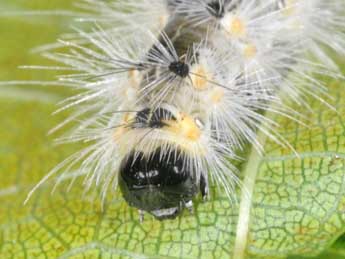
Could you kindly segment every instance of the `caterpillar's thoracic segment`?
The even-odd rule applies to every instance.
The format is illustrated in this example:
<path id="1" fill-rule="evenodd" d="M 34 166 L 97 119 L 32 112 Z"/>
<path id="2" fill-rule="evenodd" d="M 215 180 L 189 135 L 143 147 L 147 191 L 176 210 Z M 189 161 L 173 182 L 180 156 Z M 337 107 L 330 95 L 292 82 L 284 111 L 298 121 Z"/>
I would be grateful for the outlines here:
<path id="1" fill-rule="evenodd" d="M 103 197 L 119 185 L 127 202 L 142 211 L 147 211 L 159 219 L 174 218 L 185 208 L 192 208 L 192 200 L 200 191 L 203 197 L 207 197 L 209 182 L 213 181 L 223 188 L 231 201 L 236 200 L 234 189 L 238 183 L 235 169 L 230 163 L 231 159 L 237 159 L 236 152 L 249 142 L 261 151 L 261 146 L 255 137 L 258 129 L 276 142 L 286 144 L 274 129 L 277 125 L 263 115 L 267 111 L 294 118 L 294 112 L 284 106 L 280 96 L 289 97 L 300 105 L 307 105 L 304 96 L 309 94 L 321 101 L 326 90 L 321 83 L 311 77 L 311 73 L 323 75 L 338 76 L 336 65 L 323 49 L 324 44 L 341 54 L 345 54 L 344 19 L 341 12 L 345 5 L 342 0 L 325 1 L 321 0 L 165 0 L 150 1 L 146 0 L 108 1 L 84 0 L 79 6 L 92 12 L 86 21 L 95 21 L 99 24 L 90 32 L 79 32 L 76 39 L 59 42 L 70 49 L 69 54 L 45 53 L 47 57 L 71 67 L 77 73 L 59 77 L 59 82 L 64 81 L 83 92 L 66 100 L 59 111 L 69 108 L 77 109 L 62 125 L 77 119 L 81 122 L 64 141 L 81 141 L 90 143 L 89 147 L 65 160 L 44 179 L 58 171 L 63 171 L 62 176 L 69 173 L 79 163 L 78 172 L 86 175 L 85 186 L 101 185 Z"/>

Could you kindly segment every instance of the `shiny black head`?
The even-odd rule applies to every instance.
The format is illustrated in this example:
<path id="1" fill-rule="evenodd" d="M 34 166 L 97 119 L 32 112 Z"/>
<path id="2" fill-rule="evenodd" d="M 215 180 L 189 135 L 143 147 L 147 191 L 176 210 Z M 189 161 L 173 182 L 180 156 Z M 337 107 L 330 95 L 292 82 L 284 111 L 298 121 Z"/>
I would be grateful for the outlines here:
<path id="1" fill-rule="evenodd" d="M 190 71 L 189 66 L 189 65 L 183 62 L 179 61 L 175 62 L 172 62 L 169 66 L 169 70 L 173 73 L 182 78 L 186 78 L 189 74 Z"/>
<path id="2" fill-rule="evenodd" d="M 182 211 L 186 207 L 192 204 L 192 200 L 198 193 L 201 188 L 202 195 L 206 195 L 206 187 L 204 177 L 198 183 L 193 173 L 188 170 L 189 167 L 184 166 L 184 160 L 181 151 L 172 152 L 170 155 L 162 153 L 160 147 L 147 157 L 143 153 L 133 152 L 125 158 L 121 165 L 119 176 L 119 185 L 123 195 L 128 204 L 143 211 L 147 211 L 159 220 L 176 218 Z"/>

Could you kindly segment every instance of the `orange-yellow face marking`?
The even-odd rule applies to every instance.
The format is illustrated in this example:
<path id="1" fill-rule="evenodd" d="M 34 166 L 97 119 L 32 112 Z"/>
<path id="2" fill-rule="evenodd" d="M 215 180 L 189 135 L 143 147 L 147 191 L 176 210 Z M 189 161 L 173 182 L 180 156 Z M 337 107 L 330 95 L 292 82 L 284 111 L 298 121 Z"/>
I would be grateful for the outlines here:
<path id="1" fill-rule="evenodd" d="M 181 113 L 179 117 L 176 121 L 168 121 L 166 122 L 168 126 L 167 125 L 166 129 L 176 134 L 177 135 L 182 136 L 187 139 L 192 141 L 196 141 L 200 139 L 201 135 L 201 131 L 196 124 L 193 118 L 183 113 Z"/>

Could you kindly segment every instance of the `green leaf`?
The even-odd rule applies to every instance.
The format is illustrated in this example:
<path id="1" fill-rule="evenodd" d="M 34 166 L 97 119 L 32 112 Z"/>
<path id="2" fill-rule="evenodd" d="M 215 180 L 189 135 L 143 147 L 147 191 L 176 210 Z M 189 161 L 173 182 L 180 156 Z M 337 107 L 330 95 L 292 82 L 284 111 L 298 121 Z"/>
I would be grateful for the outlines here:
<path id="1" fill-rule="evenodd" d="M 211 200 L 207 202 L 196 202 L 194 214 L 185 213 L 177 220 L 158 222 L 147 214 L 143 223 L 139 222 L 138 212 L 127 205 L 118 193 L 108 198 L 104 208 L 93 192 L 85 194 L 81 178 L 68 191 L 69 179 L 65 180 L 52 195 L 53 180 L 41 187 L 27 205 L 23 206 L 24 199 L 33 186 L 52 168 L 79 147 L 75 146 L 56 146 L 46 132 L 68 115 L 50 116 L 55 108 L 54 103 L 65 95 L 67 91 L 57 88 L 0 86 L 0 258 L 196 258 L 284 258 L 288 256 L 292 258 L 315 256 L 323 252 L 322 258 L 344 258 L 345 246 L 341 239 L 333 246 L 334 241 L 345 232 L 345 93 L 342 82 L 334 81 L 327 83 L 332 97 L 336 98 L 332 102 L 337 112 L 331 110 L 315 100 L 311 100 L 312 113 L 296 107 L 299 112 L 309 117 L 309 128 L 285 118 L 270 116 L 280 124 L 279 132 L 294 146 L 300 157 L 296 157 L 290 148 L 284 148 L 260 136 L 265 145 L 265 155 L 261 156 L 254 150 L 249 151 L 240 173 L 247 188 L 246 196 L 239 190 L 240 203 L 232 206 L 222 192 L 213 187 Z M 47 64 L 35 55 L 27 54 L 33 46 L 52 41 L 69 24 L 65 18 L 9 17 L 0 19 L 0 30 L 3 37 L 0 43 L 0 80 L 17 79 L 50 79 L 54 74 L 38 71 L 33 72 L 15 69 L 20 64 Z M 48 0 L 30 1 L 31 8 L 44 8 Z M 24 7 L 29 1 L 9 1 L 7 6 Z M 56 8 L 61 9 L 73 1 L 55 0 Z"/>
<path id="2" fill-rule="evenodd" d="M 330 259 L 328 258 L 337 259 L 341 259 L 345 258 L 345 235 L 344 235 L 338 239 L 334 244 L 320 255 L 318 259 Z"/>
<path id="3" fill-rule="evenodd" d="M 309 114 L 301 108 L 295 107 L 298 112 L 309 116 L 310 121 L 308 127 L 304 127 L 285 118 L 274 118 L 281 127 L 279 131 L 285 138 L 297 150 L 298 157 L 288 149 L 280 147 L 268 141 L 265 145 L 265 154 L 262 158 L 253 150 L 246 167 L 243 171 L 245 175 L 244 186 L 253 186 L 251 202 L 242 199 L 239 221 L 237 234 L 238 242 L 235 247 L 235 258 L 241 258 L 245 248 L 245 253 L 252 256 L 259 255 L 275 258 L 284 257 L 288 255 L 311 256 L 318 254 L 328 247 L 344 232 L 345 208 L 345 156 L 344 152 L 345 144 L 345 125 L 343 120 L 345 113 L 344 107 L 345 97 L 342 90 L 343 85 L 335 81 L 328 83 L 330 93 L 335 99 L 333 104 L 337 112 L 330 110 L 317 101 L 311 101 L 313 113 Z M 250 215 L 249 230 L 244 229 L 247 216 Z M 248 207 L 253 208 L 250 214 L 248 212 Z"/>

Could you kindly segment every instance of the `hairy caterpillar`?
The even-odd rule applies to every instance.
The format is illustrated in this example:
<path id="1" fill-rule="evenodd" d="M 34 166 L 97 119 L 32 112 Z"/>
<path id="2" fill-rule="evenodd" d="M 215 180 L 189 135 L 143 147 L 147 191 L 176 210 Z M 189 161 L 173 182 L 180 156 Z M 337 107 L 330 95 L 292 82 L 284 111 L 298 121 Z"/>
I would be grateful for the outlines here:
<path id="1" fill-rule="evenodd" d="M 81 93 L 66 100 L 58 111 L 73 108 L 75 112 L 57 128 L 75 120 L 81 120 L 79 125 L 67 136 L 60 139 L 65 142 L 87 142 L 90 146 L 68 158 L 49 173 L 32 191 L 29 196 L 52 175 L 58 172 L 63 176 L 73 170 L 85 175 L 85 182 L 87 190 L 94 185 L 102 186 L 102 197 L 119 186 L 127 202 L 142 211 L 147 211 L 158 219 L 175 218 L 186 208 L 191 208 L 193 198 L 200 192 L 205 199 L 208 195 L 208 187 L 212 181 L 223 188 L 230 200 L 235 200 L 234 188 L 240 184 L 230 160 L 237 159 L 236 152 L 248 143 L 262 149 L 256 138 L 256 131 L 260 130 L 277 142 L 288 145 L 273 129 L 275 124 L 263 115 L 266 110 L 294 118 L 295 113 L 285 106 L 281 96 L 287 96 L 301 105 L 307 105 L 303 97 L 308 94 L 322 101 L 327 90 L 311 73 L 340 77 L 336 65 L 324 50 L 324 44 L 342 55 L 345 51 L 344 36 L 340 27 L 345 22 L 338 10 L 343 10 L 344 4 L 337 0 L 330 1 L 326 3 L 319 0 L 274 0 L 268 1 L 246 0 L 199 0 L 119 1 L 84 0 L 79 6 L 94 13 L 81 20 L 99 23 L 89 32 L 77 31 L 77 37 L 59 42 L 70 50 L 67 54 L 52 50 L 44 55 L 71 68 L 75 73 L 59 77 L 59 81 L 78 89 L 83 89 Z M 333 39 L 327 42 L 325 35 Z"/>

